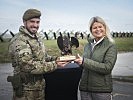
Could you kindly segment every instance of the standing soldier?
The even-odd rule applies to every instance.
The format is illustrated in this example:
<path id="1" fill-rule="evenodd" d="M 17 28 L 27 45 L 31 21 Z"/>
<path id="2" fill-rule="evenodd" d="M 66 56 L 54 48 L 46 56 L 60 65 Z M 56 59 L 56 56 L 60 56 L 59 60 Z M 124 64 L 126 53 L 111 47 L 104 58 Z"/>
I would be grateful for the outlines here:
<path id="1" fill-rule="evenodd" d="M 52 57 L 48 55 L 46 53 L 44 44 L 41 38 L 37 32 L 39 28 L 40 22 L 41 13 L 39 10 L 35 9 L 29 9 L 24 13 L 23 18 L 23 22 L 24 26 L 20 26 L 19 31 L 19 33 L 13 37 L 10 43 L 9 48 L 9 53 L 11 57 L 12 61 L 12 65 L 14 69 L 14 75 L 12 76 L 8 76 L 7 80 L 12 83 L 13 89 L 13 100 L 44 100 L 45 96 L 44 90 L 45 86 L 45 81 L 42 74 L 53 71 L 58 68 L 57 67 L 57 66 L 62 67 L 67 63 L 65 62 L 56 62 L 57 57 Z"/>

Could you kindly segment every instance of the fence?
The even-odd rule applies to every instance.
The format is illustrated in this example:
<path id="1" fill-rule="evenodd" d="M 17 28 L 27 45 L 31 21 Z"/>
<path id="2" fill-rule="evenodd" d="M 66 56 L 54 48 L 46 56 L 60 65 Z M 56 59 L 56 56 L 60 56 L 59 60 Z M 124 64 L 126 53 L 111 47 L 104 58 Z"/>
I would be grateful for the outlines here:
<path id="1" fill-rule="evenodd" d="M 88 37 L 89 35 L 89 33 L 87 31 L 83 32 L 78 32 L 80 31 L 75 32 L 71 31 L 72 32 L 65 32 L 67 31 L 61 32 L 59 30 L 55 32 L 54 32 L 51 30 L 48 31 L 50 32 L 46 32 L 40 31 L 40 34 L 42 34 L 42 37 L 47 40 L 55 39 L 56 41 L 57 37 L 64 35 L 68 36 L 70 38 L 72 36 L 76 37 L 78 39 L 84 39 Z M 7 28 L 7 30 L 4 31 L 6 32 L 0 33 L 0 40 L 1 42 L 10 41 L 11 38 L 15 36 L 15 35 L 11 30 L 10 32 Z M 111 33 L 112 37 L 116 38 L 133 37 L 133 32 L 113 32 Z M 9 32 L 9 34 L 5 34 L 8 32 Z"/>

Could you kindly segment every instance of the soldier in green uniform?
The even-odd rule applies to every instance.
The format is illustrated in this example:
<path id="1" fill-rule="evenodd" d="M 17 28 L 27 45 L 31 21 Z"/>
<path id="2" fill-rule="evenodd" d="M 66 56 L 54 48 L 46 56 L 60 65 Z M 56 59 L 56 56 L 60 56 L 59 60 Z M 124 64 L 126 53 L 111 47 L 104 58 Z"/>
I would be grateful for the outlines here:
<path id="1" fill-rule="evenodd" d="M 20 26 L 18 34 L 15 35 L 12 39 L 9 46 L 9 53 L 11 57 L 12 61 L 12 65 L 14 69 L 13 74 L 14 72 L 14 75 L 7 78 L 8 81 L 12 83 L 13 89 L 13 100 L 45 100 L 45 95 L 44 91 L 45 85 L 45 81 L 43 77 L 43 74 L 53 71 L 58 67 L 62 67 L 66 64 L 68 63 L 64 62 L 56 62 L 57 57 L 49 56 L 46 52 L 44 44 L 42 40 L 42 38 L 37 32 L 39 28 L 40 22 L 41 13 L 39 10 L 35 9 L 27 9 L 23 15 L 23 26 Z"/>

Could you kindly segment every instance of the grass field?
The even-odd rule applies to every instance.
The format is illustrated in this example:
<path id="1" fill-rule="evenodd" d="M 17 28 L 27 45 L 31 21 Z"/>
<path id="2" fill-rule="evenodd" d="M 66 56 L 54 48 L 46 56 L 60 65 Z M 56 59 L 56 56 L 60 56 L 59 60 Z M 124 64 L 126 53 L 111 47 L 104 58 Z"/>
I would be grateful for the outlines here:
<path id="1" fill-rule="evenodd" d="M 116 43 L 116 45 L 118 49 L 119 52 L 128 52 L 133 51 L 133 37 L 131 38 L 117 38 L 115 39 Z"/>
<path id="2" fill-rule="evenodd" d="M 116 45 L 118 50 L 118 52 L 133 52 L 133 37 L 129 38 L 115 38 Z M 57 41 L 55 40 L 45 40 L 44 42 L 48 53 L 49 55 L 53 55 L 58 56 L 60 55 L 60 51 L 57 45 Z M 3 63 L 10 62 L 10 58 L 8 54 L 8 48 L 9 42 L 0 42 L 0 63 Z M 75 47 L 73 50 L 73 54 L 75 54 L 79 53 L 81 56 L 83 51 L 84 46 L 87 42 L 87 40 L 85 39 L 81 40 L 83 39 L 79 39 L 79 42 L 80 44 L 79 48 L 75 49 Z"/>

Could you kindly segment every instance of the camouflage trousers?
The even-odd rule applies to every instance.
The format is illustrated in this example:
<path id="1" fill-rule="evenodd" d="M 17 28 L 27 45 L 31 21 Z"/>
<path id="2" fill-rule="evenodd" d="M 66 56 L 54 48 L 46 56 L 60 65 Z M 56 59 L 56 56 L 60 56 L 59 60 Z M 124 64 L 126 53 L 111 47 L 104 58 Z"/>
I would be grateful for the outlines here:
<path id="1" fill-rule="evenodd" d="M 17 97 L 15 94 L 15 90 L 13 93 L 13 99 L 11 100 L 45 100 L 45 95 L 44 90 L 40 90 L 36 91 L 37 90 L 31 91 L 32 90 L 28 91 L 24 91 L 24 95 L 21 97 Z"/>

